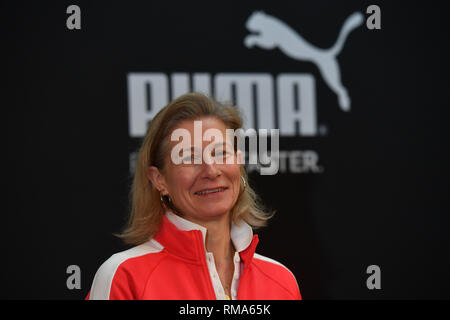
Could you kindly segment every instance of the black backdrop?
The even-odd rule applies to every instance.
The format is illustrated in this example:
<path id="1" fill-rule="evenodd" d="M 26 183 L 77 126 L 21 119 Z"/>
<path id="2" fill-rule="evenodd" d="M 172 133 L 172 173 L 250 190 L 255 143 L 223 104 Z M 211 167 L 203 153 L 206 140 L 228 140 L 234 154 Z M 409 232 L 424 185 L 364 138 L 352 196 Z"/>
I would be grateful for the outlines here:
<path id="1" fill-rule="evenodd" d="M 278 211 L 268 227 L 258 231 L 261 240 L 257 251 L 287 265 L 296 276 L 304 299 L 402 299 L 449 298 L 450 286 L 448 178 L 448 56 L 445 50 L 448 40 L 445 18 L 448 11 L 443 2 L 367 1 L 305 1 L 65 1 L 1 2 L 3 69 L 2 119 L 7 129 L 7 143 L 4 187 L 7 205 L 3 211 L 1 250 L 1 297 L 9 299 L 82 299 L 88 293 L 95 271 L 110 255 L 126 248 L 113 234 L 121 229 L 128 213 L 128 192 L 131 181 L 130 166 L 140 139 L 130 135 L 128 77 L 130 73 L 156 73 L 164 75 L 206 73 L 213 77 L 220 73 L 266 73 L 275 80 L 282 73 L 307 75 L 314 80 L 318 130 L 315 135 L 280 136 L 280 151 L 310 151 L 318 157 L 319 171 L 296 172 L 293 159 L 275 176 L 250 173 L 250 182 L 268 206 Z M 249 32 L 244 24 L 253 11 L 261 10 L 280 19 L 297 31 L 309 43 L 320 48 L 332 47 L 346 18 L 355 11 L 364 12 L 371 3 L 381 7 L 381 30 L 369 30 L 364 24 L 350 33 L 338 58 L 342 81 L 352 100 L 350 111 L 343 111 L 314 63 L 289 58 L 278 49 L 246 48 L 242 42 Z M 81 30 L 68 30 L 66 7 L 76 3 L 81 9 Z M 74 264 L 81 268 L 81 290 L 66 288 L 67 266 Z M 381 268 L 381 290 L 368 290 L 366 267 L 374 264 Z M 278 119 L 283 109 L 275 104 Z"/>

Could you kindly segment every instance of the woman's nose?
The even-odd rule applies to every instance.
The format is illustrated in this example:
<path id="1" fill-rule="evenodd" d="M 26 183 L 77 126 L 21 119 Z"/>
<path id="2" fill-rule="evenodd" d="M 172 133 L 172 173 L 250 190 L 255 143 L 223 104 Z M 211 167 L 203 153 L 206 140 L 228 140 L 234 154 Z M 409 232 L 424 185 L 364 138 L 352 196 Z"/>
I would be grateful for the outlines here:
<path id="1" fill-rule="evenodd" d="M 219 167 L 217 165 L 213 158 L 211 159 L 204 159 L 203 163 L 202 164 L 205 175 L 206 176 L 209 178 L 214 178 L 220 175 L 221 175 L 221 171 Z"/>

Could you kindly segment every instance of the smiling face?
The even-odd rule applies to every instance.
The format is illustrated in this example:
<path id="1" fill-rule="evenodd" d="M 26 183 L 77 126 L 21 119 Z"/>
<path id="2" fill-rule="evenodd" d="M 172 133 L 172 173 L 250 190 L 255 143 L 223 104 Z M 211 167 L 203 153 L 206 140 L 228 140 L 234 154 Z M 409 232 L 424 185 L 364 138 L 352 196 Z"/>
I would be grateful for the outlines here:
<path id="1" fill-rule="evenodd" d="M 183 129 L 190 133 L 193 143 L 183 144 L 183 163 L 177 164 L 172 160 L 170 152 L 166 157 L 163 171 L 150 166 L 149 173 L 149 178 L 163 195 L 169 195 L 175 208 L 189 219 L 193 221 L 211 220 L 229 214 L 238 199 L 240 191 L 240 166 L 236 158 L 241 155 L 233 151 L 232 142 L 225 140 L 227 127 L 222 121 L 216 118 L 209 117 L 200 119 L 202 126 L 201 137 L 194 142 L 194 120 L 183 120 L 174 129 Z M 224 141 L 213 139 L 214 141 L 202 141 L 203 134 L 209 129 L 214 129 L 224 137 Z M 171 151 L 179 142 L 177 141 L 169 141 Z M 209 146 L 213 142 L 216 148 Z M 200 157 L 202 162 L 196 161 Z"/>

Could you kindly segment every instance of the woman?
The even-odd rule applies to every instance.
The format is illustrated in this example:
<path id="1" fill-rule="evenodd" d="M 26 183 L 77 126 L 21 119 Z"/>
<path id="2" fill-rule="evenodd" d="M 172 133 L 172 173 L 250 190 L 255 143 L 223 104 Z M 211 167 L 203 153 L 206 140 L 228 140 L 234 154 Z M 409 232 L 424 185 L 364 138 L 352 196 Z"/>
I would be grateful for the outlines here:
<path id="1" fill-rule="evenodd" d="M 132 207 L 127 229 L 120 235 L 127 243 L 136 245 L 130 249 L 113 255 L 97 270 L 88 299 L 281 299 L 301 299 L 297 283 L 292 273 L 280 263 L 255 253 L 258 238 L 251 229 L 265 225 L 270 216 L 261 209 L 255 193 L 248 184 L 241 153 L 237 148 L 236 137 L 227 135 L 227 130 L 242 128 L 242 121 L 236 108 L 223 105 L 201 94 L 191 93 L 180 97 L 161 110 L 152 121 L 148 129 L 140 150 L 132 190 Z"/>

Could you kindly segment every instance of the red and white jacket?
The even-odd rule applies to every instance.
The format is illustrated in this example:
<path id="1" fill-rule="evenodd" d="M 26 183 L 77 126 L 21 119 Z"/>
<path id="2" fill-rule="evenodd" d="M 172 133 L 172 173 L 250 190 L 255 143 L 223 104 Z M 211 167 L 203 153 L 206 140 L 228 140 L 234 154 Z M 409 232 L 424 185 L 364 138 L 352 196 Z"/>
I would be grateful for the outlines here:
<path id="1" fill-rule="evenodd" d="M 213 254 L 206 251 L 205 246 L 206 228 L 198 225 L 167 211 L 163 218 L 160 230 L 154 237 L 147 242 L 122 252 L 113 255 L 100 266 L 94 278 L 92 286 L 86 299 L 118 299 L 197 300 L 214 299 L 225 300 L 226 296 L 215 267 Z M 251 227 L 243 221 L 239 226 L 232 224 L 231 231 L 231 239 L 236 251 L 234 259 L 234 272 L 231 288 L 231 300 L 282 300 L 301 299 L 301 295 L 294 275 L 284 266 L 276 261 L 255 253 L 255 249 L 258 242 L 258 236 L 253 234 Z"/>

